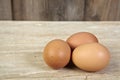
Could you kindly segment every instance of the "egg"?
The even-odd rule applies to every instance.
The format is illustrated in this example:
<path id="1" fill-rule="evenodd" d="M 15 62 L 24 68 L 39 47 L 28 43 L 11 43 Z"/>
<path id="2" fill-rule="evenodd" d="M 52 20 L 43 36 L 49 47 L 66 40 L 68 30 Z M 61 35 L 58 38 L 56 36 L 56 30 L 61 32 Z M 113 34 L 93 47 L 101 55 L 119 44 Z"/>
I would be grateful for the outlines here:
<path id="1" fill-rule="evenodd" d="M 90 44 L 85 44 L 81 45 L 74 49 L 73 53 L 72 54 L 72 60 L 75 65 L 79 68 L 86 71 L 98 71 L 105 68 L 109 63 L 110 59 L 110 54 L 107 48 L 106 47 L 99 43 L 88 43 Z"/>
<path id="2" fill-rule="evenodd" d="M 59 69 L 64 67 L 69 63 L 71 54 L 71 50 L 69 45 L 64 41 L 59 39 L 55 39 L 55 40 L 50 41 L 46 46 L 44 49 L 43 56 L 44 60 L 48 66 L 49 66 L 54 69 Z"/>
<path id="3" fill-rule="evenodd" d="M 79 32 L 77 33 L 76 33 L 72 35 L 67 39 L 67 43 L 69 44 L 72 49 L 73 49 L 82 44 L 90 43 L 97 42 L 98 42 L 98 40 L 95 35 L 91 34 L 93 33 L 85 32 Z"/>

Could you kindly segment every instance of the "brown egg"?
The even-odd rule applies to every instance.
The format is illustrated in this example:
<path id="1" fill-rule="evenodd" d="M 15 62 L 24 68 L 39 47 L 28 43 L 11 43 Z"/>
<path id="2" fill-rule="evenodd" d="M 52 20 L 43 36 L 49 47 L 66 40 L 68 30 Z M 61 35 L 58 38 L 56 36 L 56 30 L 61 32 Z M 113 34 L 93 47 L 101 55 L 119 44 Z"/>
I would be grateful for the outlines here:
<path id="1" fill-rule="evenodd" d="M 110 59 L 110 55 L 108 49 L 104 46 L 98 43 L 91 43 L 87 44 L 84 44 L 79 46 L 73 51 L 72 58 L 73 63 L 79 68 L 86 71 L 98 71 L 104 68 L 108 65 Z"/>
<path id="2" fill-rule="evenodd" d="M 44 51 L 43 55 L 44 59 L 44 60 L 48 66 L 53 67 L 51 68 L 57 69 L 65 67 L 69 62 L 71 54 L 71 50 L 69 46 L 66 42 L 62 40 L 57 39 L 55 40 L 54 40 L 48 43 L 45 48 Z"/>
<path id="3" fill-rule="evenodd" d="M 98 40 L 95 35 L 92 34 L 87 32 L 79 32 L 77 33 L 76 33 L 71 36 L 67 39 L 67 43 L 69 44 L 72 49 L 73 49 L 82 44 L 89 43 L 98 42 Z"/>

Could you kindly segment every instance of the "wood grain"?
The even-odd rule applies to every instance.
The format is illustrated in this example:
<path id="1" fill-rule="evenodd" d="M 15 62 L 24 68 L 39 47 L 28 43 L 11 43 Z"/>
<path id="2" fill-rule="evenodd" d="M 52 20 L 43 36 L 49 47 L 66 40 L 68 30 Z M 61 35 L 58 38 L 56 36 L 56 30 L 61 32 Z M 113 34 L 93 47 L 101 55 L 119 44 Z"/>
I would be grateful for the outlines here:
<path id="1" fill-rule="evenodd" d="M 120 0 L 0 0 L 0 20 L 25 20 L 42 21 L 120 21 Z"/>
<path id="2" fill-rule="evenodd" d="M 67 20 L 83 20 L 84 14 L 84 4 L 85 0 L 13 0 L 13 6 L 14 20 L 41 20 L 45 21 L 44 20 L 56 21 L 60 20 L 58 21 L 64 20 L 62 21 Z"/>
<path id="3" fill-rule="evenodd" d="M 48 18 L 46 11 L 47 11 L 46 8 L 47 8 L 46 5 L 46 0 L 13 0 L 13 12 L 14 16 L 13 19 L 16 20 L 47 20 Z"/>
<path id="4" fill-rule="evenodd" d="M 64 80 L 120 80 L 120 43 L 119 45 L 120 37 L 120 22 L 100 22 L 102 23 L 96 22 L 47 22 L 12 22 L 1 21 L 0 24 L 0 80 L 49 80 L 59 80 L 57 79 Z M 79 69 L 75 67 L 68 68 L 64 68 L 59 70 L 54 70 L 47 66 L 44 62 L 42 56 L 43 50 L 46 44 L 50 41 L 57 38 L 57 39 L 61 39 L 66 40 L 70 35 L 79 31 L 84 32 L 82 31 L 90 32 L 94 34 L 98 37 L 100 43 L 104 44 L 110 51 L 111 56 L 111 60 L 109 65 L 104 69 L 98 72 L 86 72 Z"/>
<path id="5" fill-rule="evenodd" d="M 12 19 L 12 15 L 11 4 L 11 0 L 0 0 L 0 20 L 11 20 Z"/>
<path id="6" fill-rule="evenodd" d="M 84 14 L 84 4 L 85 0 L 48 0 L 49 6 L 49 13 L 48 11 L 50 19 L 53 20 L 62 21 L 60 20 L 65 21 L 63 20 L 72 21 L 70 20 L 74 21 L 78 21 L 83 20 Z"/>
<path id="7" fill-rule="evenodd" d="M 120 19 L 120 7 L 119 3 L 120 5 L 120 0 L 86 0 L 86 4 L 85 15 L 85 20 L 94 21 L 119 21 Z"/>

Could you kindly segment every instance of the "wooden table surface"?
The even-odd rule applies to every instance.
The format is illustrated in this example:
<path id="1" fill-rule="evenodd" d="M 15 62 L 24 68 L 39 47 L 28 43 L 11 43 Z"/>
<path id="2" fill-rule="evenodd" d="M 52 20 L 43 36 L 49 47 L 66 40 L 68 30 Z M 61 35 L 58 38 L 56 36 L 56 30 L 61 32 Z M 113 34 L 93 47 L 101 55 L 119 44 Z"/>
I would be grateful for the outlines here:
<path id="1" fill-rule="evenodd" d="M 62 79 L 71 80 L 120 80 L 120 22 L 24 22 L 0 21 L 0 80 L 41 80 L 64 80 Z M 45 45 L 50 41 L 57 38 L 57 39 L 61 39 L 65 40 L 72 34 L 81 31 L 85 31 L 90 32 L 94 34 L 99 38 L 99 42 L 105 45 L 110 50 L 111 54 L 111 60 L 109 65 L 104 69 L 98 72 L 86 72 L 79 69 L 75 67 L 71 68 L 65 68 L 58 70 L 54 70 L 47 66 L 44 62 L 42 57 L 42 53 Z"/>

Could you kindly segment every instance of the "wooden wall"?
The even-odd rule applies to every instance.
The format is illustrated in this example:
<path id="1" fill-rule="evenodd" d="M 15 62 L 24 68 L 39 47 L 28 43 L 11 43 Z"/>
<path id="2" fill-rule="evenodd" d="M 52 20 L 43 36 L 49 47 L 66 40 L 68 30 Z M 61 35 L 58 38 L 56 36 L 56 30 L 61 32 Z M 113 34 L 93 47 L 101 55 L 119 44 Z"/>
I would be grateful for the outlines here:
<path id="1" fill-rule="evenodd" d="M 12 18 L 12 13 L 11 0 L 0 0 L 0 19 L 5 20 L 11 20 Z"/>
<path id="2" fill-rule="evenodd" d="M 120 0 L 0 0 L 0 20 L 33 20 L 50 21 L 119 21 L 120 19 Z"/>
<path id="3" fill-rule="evenodd" d="M 86 3 L 85 16 L 85 20 L 90 20 L 95 21 L 98 20 L 96 21 L 102 20 L 106 20 L 104 21 L 108 20 L 112 21 L 116 21 L 120 20 L 120 0 L 87 0 Z"/>

